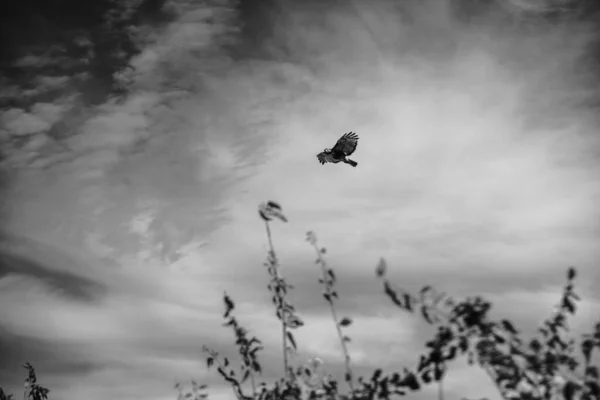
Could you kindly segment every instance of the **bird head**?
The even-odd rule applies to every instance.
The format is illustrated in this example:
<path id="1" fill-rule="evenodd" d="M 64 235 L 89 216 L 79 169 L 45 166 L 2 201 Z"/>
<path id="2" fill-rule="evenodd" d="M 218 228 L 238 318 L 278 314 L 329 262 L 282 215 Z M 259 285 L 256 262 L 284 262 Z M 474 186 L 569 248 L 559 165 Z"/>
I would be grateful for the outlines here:
<path id="1" fill-rule="evenodd" d="M 324 153 L 328 153 L 327 154 L 331 153 L 331 149 L 327 148 L 325 150 L 324 148 Z"/>

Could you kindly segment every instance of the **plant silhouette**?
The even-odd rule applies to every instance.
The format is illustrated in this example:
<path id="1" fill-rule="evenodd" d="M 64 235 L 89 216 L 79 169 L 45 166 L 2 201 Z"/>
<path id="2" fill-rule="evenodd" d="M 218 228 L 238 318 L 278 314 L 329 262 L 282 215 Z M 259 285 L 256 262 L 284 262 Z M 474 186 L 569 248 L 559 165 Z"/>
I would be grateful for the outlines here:
<path id="1" fill-rule="evenodd" d="M 593 352 L 600 347 L 600 322 L 596 324 L 593 332 L 582 336 L 579 341 L 569 336 L 568 319 L 576 313 L 579 297 L 576 293 L 574 284 L 577 273 L 574 267 L 568 268 L 564 288 L 557 305 L 532 339 L 525 339 L 512 322 L 506 319 L 495 321 L 488 315 L 493 304 L 479 296 L 458 300 L 429 286 L 424 286 L 416 295 L 398 287 L 387 278 L 388 267 L 385 259 L 381 258 L 375 269 L 375 276 L 381 283 L 385 296 L 400 309 L 423 318 L 425 322 L 438 328 L 432 338 L 425 342 L 425 350 L 419 357 L 415 366 L 397 371 L 386 372 L 377 367 L 370 377 L 354 377 L 347 345 L 352 341 L 342 330 L 353 322 L 350 317 L 338 317 L 334 302 L 339 298 L 334 270 L 328 267 L 324 257 L 327 249 L 318 246 L 315 233 L 308 231 L 306 239 L 314 248 L 317 256 L 315 263 L 321 268 L 319 282 L 324 287 L 323 296 L 329 308 L 340 343 L 345 367 L 344 377 L 349 389 L 345 393 L 331 376 L 315 378 L 317 368 L 314 361 L 292 368 L 285 354 L 298 346 L 290 330 L 302 325 L 294 307 L 285 300 L 285 295 L 291 287 L 280 274 L 269 223 L 276 219 L 287 222 L 279 204 L 271 201 L 259 205 L 259 214 L 265 223 L 269 249 L 266 266 L 271 278 L 269 288 L 283 328 L 284 378 L 269 386 L 263 383 L 258 394 L 253 383 L 251 393 L 246 394 L 242 386 L 248 377 L 260 375 L 261 369 L 255 354 L 262 349 L 261 341 L 254 337 L 248 340 L 245 336 L 246 332 L 230 314 L 234 307 L 233 300 L 226 295 L 226 324 L 236 330 L 236 341 L 242 361 L 242 379 L 238 380 L 234 371 L 221 368 L 217 370 L 233 388 L 238 399 L 327 399 L 354 400 L 389 399 L 417 392 L 427 385 L 438 384 L 438 399 L 444 398 L 442 382 L 451 361 L 466 356 L 469 365 L 483 369 L 495 385 L 503 399 L 546 400 L 556 399 L 575 400 L 600 400 L 600 381 L 597 366 L 592 364 Z M 207 360 L 210 367 L 218 353 L 212 352 Z M 247 357 L 250 345 L 255 345 L 251 352 L 254 358 Z"/>

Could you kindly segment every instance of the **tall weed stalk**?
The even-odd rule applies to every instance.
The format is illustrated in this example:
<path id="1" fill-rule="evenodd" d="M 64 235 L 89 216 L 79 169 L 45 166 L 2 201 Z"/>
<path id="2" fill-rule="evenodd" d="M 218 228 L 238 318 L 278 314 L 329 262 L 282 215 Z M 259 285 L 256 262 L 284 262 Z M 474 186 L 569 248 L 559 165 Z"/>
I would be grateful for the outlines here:
<path id="1" fill-rule="evenodd" d="M 328 304 L 332 318 L 334 322 L 344 358 L 345 373 L 344 378 L 350 389 L 351 393 L 354 393 L 353 375 L 351 365 L 351 358 L 348 349 L 347 344 L 351 341 L 350 337 L 344 334 L 342 328 L 352 325 L 352 319 L 348 317 L 338 318 L 335 306 L 335 300 L 339 298 L 338 293 L 335 287 L 336 281 L 336 276 L 333 269 L 328 267 L 324 256 L 326 253 L 326 248 L 319 248 L 316 236 L 313 231 L 309 231 L 306 236 L 306 240 L 313 246 L 317 256 L 315 263 L 320 266 L 322 276 L 318 281 L 324 287 L 323 296 Z"/>

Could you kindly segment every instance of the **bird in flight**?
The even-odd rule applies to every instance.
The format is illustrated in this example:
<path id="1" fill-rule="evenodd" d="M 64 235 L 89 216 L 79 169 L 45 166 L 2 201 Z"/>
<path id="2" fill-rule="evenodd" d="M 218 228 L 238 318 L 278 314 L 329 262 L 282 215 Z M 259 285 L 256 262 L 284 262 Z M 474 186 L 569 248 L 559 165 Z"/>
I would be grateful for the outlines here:
<path id="1" fill-rule="evenodd" d="M 346 157 L 350 155 L 356 150 L 358 142 L 358 135 L 353 132 L 348 132 L 340 137 L 332 149 L 326 149 L 317 155 L 318 161 L 323 165 L 326 163 L 336 163 L 343 162 L 349 164 L 354 167 L 356 167 L 358 163 Z"/>

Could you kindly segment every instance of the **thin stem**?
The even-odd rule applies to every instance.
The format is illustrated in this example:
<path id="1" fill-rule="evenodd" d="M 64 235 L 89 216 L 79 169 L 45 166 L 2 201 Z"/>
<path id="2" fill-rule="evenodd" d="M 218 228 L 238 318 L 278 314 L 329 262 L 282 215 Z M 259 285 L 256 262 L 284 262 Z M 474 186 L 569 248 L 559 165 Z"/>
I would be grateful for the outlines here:
<path id="1" fill-rule="evenodd" d="M 438 400 L 444 400 L 443 383 L 443 377 L 439 380 L 438 385 Z"/>
<path id="2" fill-rule="evenodd" d="M 270 227 L 268 221 L 265 221 L 265 225 L 268 239 L 270 251 L 271 251 L 272 255 L 274 255 L 274 247 L 272 241 L 272 237 Z"/>
<path id="3" fill-rule="evenodd" d="M 284 310 L 281 306 L 282 301 L 280 298 L 279 303 L 281 315 L 282 329 L 282 341 L 283 353 L 284 375 L 287 380 L 289 373 L 288 368 L 287 339 L 287 325 Z M 270 255 L 273 260 L 273 265 L 275 272 L 275 276 L 277 280 L 277 284 L 279 284 L 280 278 L 277 259 L 274 249 L 270 227 L 268 221 L 265 221 L 265 225 L 269 244 L 270 251 Z M 280 293 L 279 296 L 283 296 Z"/>
<path id="4" fill-rule="evenodd" d="M 315 240 L 312 244 L 317 254 L 319 265 L 320 265 L 323 279 L 323 284 L 325 287 L 325 291 L 329 298 L 328 302 L 331 314 L 335 324 L 337 333 L 339 338 L 344 356 L 345 367 L 347 375 L 350 379 L 346 380 L 352 393 L 354 392 L 353 381 L 352 383 L 353 376 L 350 361 L 349 352 L 345 342 L 343 333 L 339 324 L 337 313 L 334 306 L 331 287 L 327 282 L 328 279 L 326 265 L 322 257 L 321 252 Z"/>
<path id="5" fill-rule="evenodd" d="M 348 349 L 344 340 L 344 336 L 339 325 L 336 312 L 332 300 L 329 304 L 332 316 L 336 322 L 336 328 L 339 340 L 341 344 L 342 350 L 344 354 L 345 366 L 349 378 L 347 382 L 350 388 L 351 392 L 354 392 L 353 381 L 352 382 L 353 377 L 350 363 L 351 359 L 350 358 Z"/>

